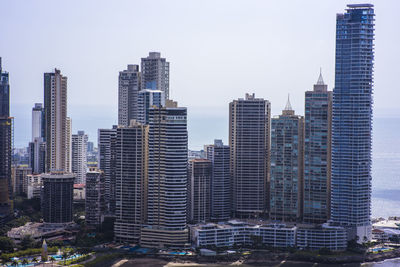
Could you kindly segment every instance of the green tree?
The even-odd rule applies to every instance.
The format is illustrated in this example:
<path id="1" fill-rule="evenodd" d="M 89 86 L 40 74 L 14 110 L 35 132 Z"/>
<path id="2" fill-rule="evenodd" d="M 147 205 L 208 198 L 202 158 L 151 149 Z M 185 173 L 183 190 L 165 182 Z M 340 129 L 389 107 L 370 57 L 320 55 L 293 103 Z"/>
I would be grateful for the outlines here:
<path id="1" fill-rule="evenodd" d="M 29 235 L 27 235 L 23 237 L 20 244 L 22 249 L 24 250 L 29 248 L 33 248 L 35 244 L 35 243 L 34 239 Z"/>
<path id="2" fill-rule="evenodd" d="M 22 264 L 25 265 L 29 264 L 29 261 L 25 258 L 22 260 Z"/>
<path id="3" fill-rule="evenodd" d="M 4 236 L 0 236 L 0 250 L 3 252 L 13 252 L 14 250 L 15 245 L 13 241 L 9 238 Z"/>
<path id="4" fill-rule="evenodd" d="M 37 263 L 38 261 L 38 260 L 35 256 L 32 260 L 33 263 Z"/>

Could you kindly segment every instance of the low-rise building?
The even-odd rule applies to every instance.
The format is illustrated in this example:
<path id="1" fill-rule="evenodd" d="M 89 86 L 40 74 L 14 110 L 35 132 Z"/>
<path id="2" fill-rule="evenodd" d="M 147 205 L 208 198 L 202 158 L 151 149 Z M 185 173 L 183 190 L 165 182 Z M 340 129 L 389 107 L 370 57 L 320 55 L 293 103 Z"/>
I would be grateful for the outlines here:
<path id="1" fill-rule="evenodd" d="M 254 243 L 252 236 L 259 236 L 263 245 L 277 247 L 295 247 L 295 235 L 296 227 L 286 227 L 286 225 L 280 224 L 275 224 L 257 225 L 239 221 L 228 221 L 230 222 L 216 224 L 212 223 L 193 226 L 191 230 L 192 240 L 196 247 L 208 247 L 212 246 L 221 247 L 231 247 L 235 245 L 251 245 Z"/>
<path id="2" fill-rule="evenodd" d="M 75 223 L 61 224 L 55 224 L 41 223 L 27 222 L 24 226 L 13 228 L 7 232 L 7 236 L 14 241 L 15 244 L 19 244 L 24 237 L 29 236 L 36 242 L 40 242 L 44 239 L 48 240 L 67 239 L 74 239 L 74 233 L 80 229 L 75 229 L 76 227 Z"/>
<path id="3" fill-rule="evenodd" d="M 288 224 L 264 222 L 246 222 L 233 220 L 225 223 L 216 223 L 200 224 L 191 226 L 191 236 L 192 242 L 195 247 L 223 247 L 244 246 L 260 245 L 274 247 L 296 247 L 300 249 L 304 249 L 317 250 L 322 248 L 326 248 L 333 251 L 339 251 L 346 250 L 347 246 L 347 233 L 345 229 L 341 227 L 336 227 L 325 224 L 321 225 L 307 224 L 295 225 L 294 223 Z"/>
<path id="4" fill-rule="evenodd" d="M 346 250 L 347 246 L 347 234 L 346 230 L 342 227 L 329 226 L 328 224 L 323 224 L 318 226 L 302 227 L 297 228 L 296 240 L 296 244 L 298 248 L 310 250 L 317 250 L 322 248 L 326 248 L 333 251 L 341 251 Z"/>
<path id="5" fill-rule="evenodd" d="M 385 233 L 385 230 L 377 229 L 373 229 L 372 232 L 372 238 L 374 241 L 381 242 L 387 242 L 389 239 L 389 237 L 387 233 Z M 393 230 L 391 229 L 385 229 L 391 231 Z M 394 231 L 396 231 L 395 229 Z"/>

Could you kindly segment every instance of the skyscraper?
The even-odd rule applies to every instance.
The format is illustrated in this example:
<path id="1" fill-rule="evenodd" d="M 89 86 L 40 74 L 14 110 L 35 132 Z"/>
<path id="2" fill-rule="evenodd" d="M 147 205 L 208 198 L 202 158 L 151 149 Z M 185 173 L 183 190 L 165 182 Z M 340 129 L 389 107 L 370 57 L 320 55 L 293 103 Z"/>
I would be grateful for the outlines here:
<path id="1" fill-rule="evenodd" d="M 131 119 L 137 119 L 138 113 L 137 106 L 138 98 L 138 94 L 140 90 L 140 74 L 138 65 L 128 65 L 126 70 L 124 70 L 119 73 L 118 106 L 118 125 L 128 126 Z"/>
<path id="2" fill-rule="evenodd" d="M 183 247 L 188 240 L 187 217 L 187 174 L 188 152 L 187 111 L 185 107 L 177 107 L 177 102 L 166 101 L 166 107 L 159 108 L 155 107 L 150 109 L 149 138 L 149 151 L 147 197 L 147 212 L 145 225 L 141 233 L 141 245 L 151 247 Z"/>
<path id="3" fill-rule="evenodd" d="M 32 109 L 32 139 L 29 145 L 29 166 L 34 174 L 39 174 L 45 172 L 46 148 L 46 144 L 44 140 L 45 132 L 45 114 L 44 109 L 41 103 L 35 103 L 35 105 Z"/>
<path id="4" fill-rule="evenodd" d="M 371 4 L 348 5 L 345 13 L 337 15 L 336 42 L 335 87 L 333 91 L 332 138 L 332 167 L 331 190 L 331 218 L 332 222 L 348 228 L 348 238 L 364 242 L 371 239 L 371 170 L 372 120 L 372 105 L 374 45 L 374 10 Z"/>
<path id="5" fill-rule="evenodd" d="M 0 223 L 4 222 L 10 213 L 11 204 L 10 199 L 12 195 L 11 170 L 12 139 L 12 119 L 9 112 L 10 104 L 10 95 L 9 76 L 8 72 L 2 71 L 2 63 L 0 57 Z"/>
<path id="6" fill-rule="evenodd" d="M 142 73 L 141 80 L 141 89 L 151 89 L 160 90 L 164 93 L 164 97 L 169 100 L 169 62 L 167 62 L 165 58 L 161 58 L 160 52 L 150 52 L 148 57 L 141 59 L 141 69 Z"/>
<path id="7" fill-rule="evenodd" d="M 45 134 L 44 119 L 45 121 L 44 114 L 45 116 L 44 109 L 41 103 L 35 103 L 35 105 L 32 109 L 32 142 L 34 142 L 35 138 L 43 138 Z"/>
<path id="8" fill-rule="evenodd" d="M 43 218 L 45 223 L 68 223 L 72 222 L 73 218 L 73 187 L 75 176 L 74 174 L 62 172 L 53 172 L 47 173 L 41 175 L 43 183 L 43 187 L 41 203 L 42 209 Z"/>
<path id="9" fill-rule="evenodd" d="M 288 99 L 285 109 L 282 111 L 282 115 L 272 118 L 271 123 L 271 157 L 270 162 L 271 166 L 270 199 L 270 216 L 273 220 L 290 221 L 301 221 L 303 204 L 302 198 L 303 184 L 304 140 L 304 118 L 295 114 Z"/>
<path id="10" fill-rule="evenodd" d="M 163 92 L 159 90 L 148 89 L 144 89 L 139 92 L 138 103 L 138 120 L 140 123 L 147 124 L 149 123 L 149 112 L 150 108 L 154 106 L 159 107 L 165 106 L 165 101 L 164 92 Z"/>
<path id="11" fill-rule="evenodd" d="M 238 99 L 230 103 L 229 110 L 229 144 L 231 151 L 231 170 L 233 181 L 233 212 L 236 217 L 242 217 L 257 216 L 266 213 L 268 192 L 268 167 L 270 144 L 269 138 L 270 120 L 270 102 L 260 98 L 255 98 L 255 95 L 246 94 L 245 99 Z"/>
<path id="12" fill-rule="evenodd" d="M 101 171 L 90 171 L 86 173 L 86 181 L 85 204 L 85 220 L 87 225 L 94 226 L 99 226 L 103 221 L 104 214 L 105 210 L 104 195 L 104 173 Z"/>
<path id="13" fill-rule="evenodd" d="M 117 127 L 116 142 L 116 169 L 115 173 L 116 181 L 116 202 L 114 232 L 115 240 L 122 243 L 127 242 L 139 242 L 140 238 L 141 229 L 144 219 L 146 208 L 146 192 L 147 174 L 146 170 L 147 164 L 147 147 L 148 127 L 133 120 L 132 119 L 129 127 L 121 126 Z"/>
<path id="14" fill-rule="evenodd" d="M 206 145 L 204 149 L 205 151 L 206 158 L 212 162 L 211 194 L 211 220 L 216 221 L 224 221 L 229 220 L 231 213 L 231 186 L 230 163 L 230 151 L 229 146 L 223 145 L 222 140 L 215 140 L 213 145 Z"/>
<path id="15" fill-rule="evenodd" d="M 113 214 L 115 210 L 115 146 L 116 138 L 117 126 L 113 126 L 113 129 L 99 129 L 98 132 L 98 168 L 104 172 L 105 188 L 105 203 L 107 211 Z"/>
<path id="16" fill-rule="evenodd" d="M 69 165 L 69 160 L 67 148 L 68 147 L 67 126 L 67 77 L 63 76 L 60 70 L 57 69 L 53 72 L 44 74 L 44 98 L 45 120 L 45 137 L 47 153 L 46 154 L 46 171 L 48 172 L 53 170 L 62 171 L 68 171 Z"/>
<path id="17" fill-rule="evenodd" d="M 193 159 L 189 161 L 188 189 L 188 201 L 189 223 L 201 223 L 209 222 L 211 217 L 211 188 L 212 166 L 212 161 L 205 159 Z"/>
<path id="18" fill-rule="evenodd" d="M 29 155 L 29 166 L 32 170 L 33 175 L 34 174 L 40 174 L 45 172 L 45 167 L 46 147 L 46 143 L 44 142 L 42 137 L 35 137 L 34 141 L 29 143 L 28 151 Z"/>
<path id="19" fill-rule="evenodd" d="M 86 184 L 87 161 L 87 148 L 88 136 L 83 132 L 85 131 L 78 131 L 78 133 L 73 135 L 72 136 L 72 172 L 76 175 L 76 179 L 75 183 L 80 184 Z"/>
<path id="20" fill-rule="evenodd" d="M 305 129 L 304 138 L 305 142 L 304 147 L 304 199 L 303 220 L 307 222 L 322 223 L 328 220 L 330 213 L 330 190 L 331 156 L 331 126 L 332 92 L 327 91 L 327 86 L 324 82 L 321 73 L 319 78 L 312 91 L 305 92 Z"/>

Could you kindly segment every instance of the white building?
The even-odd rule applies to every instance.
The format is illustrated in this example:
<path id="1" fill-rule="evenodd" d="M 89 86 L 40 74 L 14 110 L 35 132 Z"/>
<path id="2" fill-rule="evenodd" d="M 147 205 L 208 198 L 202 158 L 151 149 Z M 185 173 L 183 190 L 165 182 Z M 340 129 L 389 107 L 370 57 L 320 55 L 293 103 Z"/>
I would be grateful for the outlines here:
<path id="1" fill-rule="evenodd" d="M 87 161 L 87 150 L 88 136 L 83 132 L 85 131 L 78 131 L 78 134 L 76 134 L 72 135 L 72 172 L 76 174 L 76 179 L 75 183 L 80 184 L 84 184 L 86 183 Z"/>
<path id="2" fill-rule="evenodd" d="M 294 224 L 291 225 L 262 222 L 254 223 L 249 223 L 233 220 L 226 223 L 220 223 L 216 224 L 212 223 L 191 226 L 191 237 L 193 245 L 197 247 L 231 247 L 235 245 L 244 246 L 249 246 L 253 245 L 254 237 L 260 237 L 261 244 L 265 246 L 278 247 L 296 247 L 300 249 L 304 249 L 317 250 L 323 248 L 327 248 L 333 251 L 339 251 L 346 250 L 347 246 L 347 233 L 345 229 L 341 227 L 332 227 L 324 224 L 317 226 L 309 224 L 297 226 Z"/>
<path id="3" fill-rule="evenodd" d="M 41 189 L 43 185 L 42 181 L 41 176 L 40 174 L 30 174 L 32 175 L 27 175 L 27 198 L 29 199 L 36 198 L 40 198 L 41 196 Z"/>

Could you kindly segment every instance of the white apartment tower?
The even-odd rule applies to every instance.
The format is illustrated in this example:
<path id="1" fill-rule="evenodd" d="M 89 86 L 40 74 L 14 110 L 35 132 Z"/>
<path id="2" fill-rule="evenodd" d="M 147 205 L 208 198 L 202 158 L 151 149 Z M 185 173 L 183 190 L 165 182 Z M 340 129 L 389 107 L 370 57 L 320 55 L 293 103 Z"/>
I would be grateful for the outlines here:
<path id="1" fill-rule="evenodd" d="M 76 174 L 76 179 L 75 183 L 82 184 L 86 184 L 87 162 L 87 150 L 88 136 L 83 132 L 85 131 L 78 131 L 78 133 L 73 135 L 72 136 L 72 172 Z"/>

